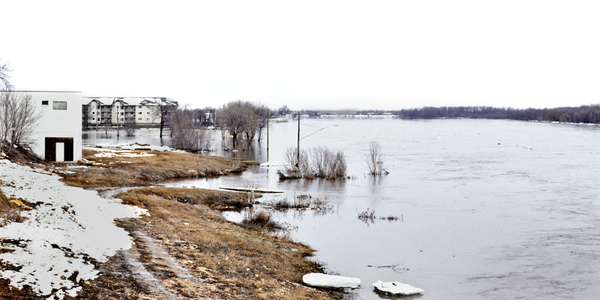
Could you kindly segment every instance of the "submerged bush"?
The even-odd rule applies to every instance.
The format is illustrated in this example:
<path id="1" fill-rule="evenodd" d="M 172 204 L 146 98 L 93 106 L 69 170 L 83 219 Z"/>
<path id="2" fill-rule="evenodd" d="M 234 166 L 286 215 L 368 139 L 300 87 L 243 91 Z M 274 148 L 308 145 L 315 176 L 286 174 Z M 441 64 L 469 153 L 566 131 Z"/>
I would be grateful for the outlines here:
<path id="1" fill-rule="evenodd" d="M 368 165 L 369 171 L 369 175 L 386 175 L 390 173 L 384 168 L 384 162 L 380 144 L 377 142 L 371 142 L 369 146 L 369 152 L 365 155 L 365 159 Z"/>
<path id="2" fill-rule="evenodd" d="M 347 169 L 345 157 L 342 151 L 334 152 L 326 147 L 319 147 L 309 149 L 308 153 L 304 151 L 300 151 L 300 161 L 298 161 L 298 155 L 297 148 L 289 148 L 284 155 L 284 157 L 289 166 L 284 170 L 279 170 L 278 173 L 281 179 L 287 179 L 304 178 L 311 179 L 316 178 L 337 179 L 346 177 L 346 169 Z"/>
<path id="3" fill-rule="evenodd" d="M 291 201 L 287 198 L 281 198 L 270 203 L 266 203 L 268 207 L 282 211 L 285 211 L 290 209 L 305 210 L 312 210 L 319 211 L 325 213 L 332 211 L 333 206 L 322 200 L 318 198 L 314 198 L 310 195 L 301 194 L 293 198 Z"/>

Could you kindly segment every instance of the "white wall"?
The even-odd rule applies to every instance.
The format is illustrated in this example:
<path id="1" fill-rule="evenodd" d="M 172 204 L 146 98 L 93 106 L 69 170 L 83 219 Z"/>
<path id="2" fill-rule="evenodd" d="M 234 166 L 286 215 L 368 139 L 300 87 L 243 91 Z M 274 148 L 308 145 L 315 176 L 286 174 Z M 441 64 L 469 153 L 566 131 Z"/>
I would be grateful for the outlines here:
<path id="1" fill-rule="evenodd" d="M 19 92 L 31 95 L 37 111 L 42 113 L 33 137 L 32 149 L 43 159 L 45 155 L 45 137 L 56 137 L 73 138 L 74 148 L 73 160 L 78 162 L 82 157 L 82 108 L 83 98 L 81 92 L 43 92 L 30 91 L 26 92 Z M 67 101 L 67 110 L 53 110 L 53 101 Z M 42 105 L 42 101 L 48 101 L 48 105 Z"/>

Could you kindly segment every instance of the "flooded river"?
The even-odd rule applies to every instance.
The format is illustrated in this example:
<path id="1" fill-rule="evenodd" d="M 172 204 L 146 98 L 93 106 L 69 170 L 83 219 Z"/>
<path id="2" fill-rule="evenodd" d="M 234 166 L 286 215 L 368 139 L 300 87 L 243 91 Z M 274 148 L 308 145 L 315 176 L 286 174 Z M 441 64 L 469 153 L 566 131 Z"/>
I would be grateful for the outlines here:
<path id="1" fill-rule="evenodd" d="M 170 183 L 174 185 L 192 184 L 213 189 L 222 186 L 255 187 L 284 190 L 285 194 L 265 197 L 262 201 L 305 194 L 324 200 L 333 208 L 328 213 L 291 211 L 273 214 L 278 221 L 289 224 L 291 237 L 318 250 L 314 259 L 325 264 L 327 273 L 361 278 L 363 287 L 350 291 L 349 299 L 382 299 L 372 290 L 372 283 L 378 280 L 403 282 L 426 290 L 419 299 L 538 299 L 561 298 L 594 299 L 600 294 L 600 203 L 598 183 L 600 176 L 600 127 L 592 126 L 493 120 L 442 120 L 420 121 L 356 119 L 305 119 L 301 128 L 301 148 L 326 146 L 333 150 L 344 150 L 351 179 L 337 181 L 315 180 L 279 181 L 275 168 L 254 167 L 240 175 Z M 271 124 L 269 155 L 270 161 L 282 161 L 285 150 L 296 145 L 297 122 Z M 376 178 L 367 175 L 365 155 L 372 140 L 380 143 L 389 175 Z M 252 151 L 233 153 L 263 162 L 267 160 L 266 139 Z M 357 215 L 365 211 L 374 212 L 375 220 L 360 220 Z M 230 213 L 231 220 L 240 217 Z"/>

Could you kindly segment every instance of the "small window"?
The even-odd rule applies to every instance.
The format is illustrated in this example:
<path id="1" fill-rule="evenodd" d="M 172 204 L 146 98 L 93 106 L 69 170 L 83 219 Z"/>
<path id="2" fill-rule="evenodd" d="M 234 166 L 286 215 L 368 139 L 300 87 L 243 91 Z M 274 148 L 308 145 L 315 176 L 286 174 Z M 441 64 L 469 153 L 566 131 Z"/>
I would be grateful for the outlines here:
<path id="1" fill-rule="evenodd" d="M 139 118 L 137 119 L 141 121 L 142 119 L 143 118 Z"/>
<path id="2" fill-rule="evenodd" d="M 67 102 L 65 101 L 53 101 L 53 110 L 67 110 Z"/>
<path id="3" fill-rule="evenodd" d="M 95 114 L 95 112 L 92 112 L 92 114 Z"/>
<path id="4" fill-rule="evenodd" d="M 149 112 L 146 113 L 149 114 Z"/>
<path id="5" fill-rule="evenodd" d="M 122 113 L 121 111 L 121 115 L 124 115 L 123 111 Z"/>
<path id="6" fill-rule="evenodd" d="M 142 114 L 142 112 L 139 112 L 139 114 Z"/>
<path id="7" fill-rule="evenodd" d="M 42 100 L 42 105 L 48 105 L 49 103 L 49 101 L 47 100 Z"/>
<path id="8" fill-rule="evenodd" d="M 149 118 L 146 119 L 149 120 Z"/>

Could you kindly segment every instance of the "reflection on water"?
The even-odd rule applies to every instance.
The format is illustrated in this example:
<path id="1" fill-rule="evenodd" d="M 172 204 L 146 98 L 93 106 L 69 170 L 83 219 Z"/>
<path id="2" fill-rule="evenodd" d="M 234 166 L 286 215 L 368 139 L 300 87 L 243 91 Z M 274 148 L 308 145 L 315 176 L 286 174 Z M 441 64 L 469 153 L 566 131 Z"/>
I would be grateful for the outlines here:
<path id="1" fill-rule="evenodd" d="M 340 181 L 314 180 L 279 181 L 275 168 L 254 167 L 239 175 L 171 183 L 175 185 L 194 184 L 209 188 L 224 186 L 254 186 L 285 191 L 285 198 L 304 193 L 322 199 L 334 207 L 331 213 L 319 214 L 309 211 L 273 212 L 275 219 L 292 225 L 291 237 L 317 249 L 315 260 L 325 263 L 328 272 L 361 278 L 363 285 L 347 296 L 353 299 L 381 299 L 370 286 L 378 280 L 404 282 L 426 290 L 421 299 L 493 299 L 516 298 L 537 299 L 560 298 L 595 299 L 600 292 L 600 226 L 600 192 L 597 187 L 600 174 L 600 133 L 599 127 L 511 121 L 462 120 L 405 121 L 399 120 L 309 120 L 305 123 L 320 128 L 329 127 L 301 141 L 301 147 L 326 146 L 334 150 L 344 150 L 351 179 Z M 297 123 L 272 124 L 270 131 L 270 160 L 283 160 L 283 151 L 296 143 Z M 367 167 L 364 158 L 371 140 L 380 142 L 390 174 L 380 178 L 366 177 Z M 402 216 L 402 221 L 375 220 L 367 225 L 357 217 L 366 210 L 374 211 L 377 217 Z M 266 162 L 265 143 L 254 149 L 254 160 Z M 399 273 L 391 269 L 371 266 L 404 266 L 408 271 Z"/>
<path id="2" fill-rule="evenodd" d="M 123 129 L 118 130 L 112 129 L 99 128 L 98 130 L 94 129 L 84 131 L 82 134 L 83 144 L 91 146 L 101 144 L 116 144 L 134 142 L 142 144 L 147 144 L 165 146 L 171 146 L 170 130 L 164 130 L 162 140 L 160 137 L 159 129 L 155 128 L 148 128 L 136 129 L 133 133 L 133 135 L 127 135 L 127 131 Z"/>

